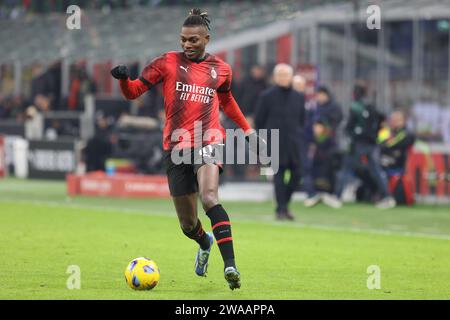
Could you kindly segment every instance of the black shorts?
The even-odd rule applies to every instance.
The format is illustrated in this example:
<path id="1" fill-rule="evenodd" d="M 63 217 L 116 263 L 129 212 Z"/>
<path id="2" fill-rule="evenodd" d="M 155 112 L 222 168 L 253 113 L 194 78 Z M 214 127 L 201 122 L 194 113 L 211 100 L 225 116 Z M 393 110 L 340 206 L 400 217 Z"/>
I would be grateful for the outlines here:
<path id="1" fill-rule="evenodd" d="M 184 149 L 185 153 L 183 159 L 187 160 L 179 163 L 180 158 L 174 163 L 171 155 L 172 151 L 164 151 L 164 163 L 168 180 L 169 188 L 171 196 L 180 196 L 198 192 L 198 184 L 196 176 L 199 168 L 204 165 L 212 163 L 219 166 L 219 173 L 222 173 L 223 169 L 223 162 L 222 164 L 224 144 L 220 145 L 207 145 L 202 148 L 190 149 Z"/>

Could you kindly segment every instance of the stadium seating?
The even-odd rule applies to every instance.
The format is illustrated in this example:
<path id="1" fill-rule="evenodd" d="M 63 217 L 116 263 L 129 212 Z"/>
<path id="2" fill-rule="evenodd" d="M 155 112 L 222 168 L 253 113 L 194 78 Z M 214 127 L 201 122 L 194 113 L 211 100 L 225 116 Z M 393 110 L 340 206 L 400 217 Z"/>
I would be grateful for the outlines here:
<path id="1" fill-rule="evenodd" d="M 177 36 L 180 26 L 190 7 L 168 7 L 133 7 L 129 9 L 112 11 L 108 13 L 98 10 L 87 10 L 82 12 L 81 30 L 74 30 L 68 31 L 66 27 L 67 14 L 53 13 L 42 15 L 30 14 L 14 20 L 0 20 L 0 63 L 10 62 L 17 59 L 24 65 L 34 62 L 46 63 L 57 60 L 63 55 L 74 61 L 89 57 L 94 57 L 99 60 L 112 58 L 125 59 L 138 59 L 144 57 L 150 57 L 178 47 Z M 213 28 L 211 32 L 213 38 L 233 35 L 248 28 L 252 28 L 290 17 L 297 11 L 303 10 L 313 3 L 309 1 L 301 1 L 290 0 L 256 5 L 252 2 L 243 2 L 231 4 L 226 2 L 206 6 L 212 18 Z M 117 45 L 118 36 L 121 40 L 121 45 Z"/>

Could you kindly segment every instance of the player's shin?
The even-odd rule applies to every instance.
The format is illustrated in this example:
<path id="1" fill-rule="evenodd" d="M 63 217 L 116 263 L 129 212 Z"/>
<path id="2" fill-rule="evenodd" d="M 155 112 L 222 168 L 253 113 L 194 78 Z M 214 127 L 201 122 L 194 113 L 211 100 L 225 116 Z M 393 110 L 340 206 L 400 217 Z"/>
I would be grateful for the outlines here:
<path id="1" fill-rule="evenodd" d="M 235 261 L 233 245 L 231 229 L 231 224 L 228 215 L 224 209 L 219 203 L 217 205 L 209 209 L 206 213 L 209 218 L 210 218 L 213 232 L 224 262 L 225 268 L 230 267 L 235 267 Z"/>
<path id="2" fill-rule="evenodd" d="M 210 245 L 210 240 L 208 236 L 202 227 L 201 221 L 198 218 L 196 226 L 192 229 L 193 230 L 187 231 L 182 228 L 183 233 L 189 238 L 197 242 L 200 246 L 202 250 L 206 250 L 209 249 Z"/>

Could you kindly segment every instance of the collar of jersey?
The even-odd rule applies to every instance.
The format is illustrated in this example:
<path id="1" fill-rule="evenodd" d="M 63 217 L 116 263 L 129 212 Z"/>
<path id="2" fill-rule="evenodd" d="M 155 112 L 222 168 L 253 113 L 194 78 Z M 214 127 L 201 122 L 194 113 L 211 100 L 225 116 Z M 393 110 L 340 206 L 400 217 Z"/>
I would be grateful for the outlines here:
<path id="1" fill-rule="evenodd" d="M 182 52 L 184 58 L 189 61 L 195 63 L 199 64 L 200 63 L 206 60 L 210 55 L 209 53 L 206 53 L 204 57 L 201 59 L 195 60 L 191 60 L 187 58 L 184 54 L 184 52 Z"/>

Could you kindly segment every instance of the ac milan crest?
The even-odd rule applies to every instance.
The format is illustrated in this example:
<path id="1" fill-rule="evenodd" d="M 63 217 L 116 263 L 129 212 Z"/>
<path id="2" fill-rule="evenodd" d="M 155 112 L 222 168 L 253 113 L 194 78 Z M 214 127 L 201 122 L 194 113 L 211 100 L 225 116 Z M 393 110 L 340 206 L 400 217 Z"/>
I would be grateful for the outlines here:
<path id="1" fill-rule="evenodd" d="M 214 68 L 214 66 L 211 70 L 211 77 L 214 79 L 218 78 L 217 77 L 217 73 Z"/>

